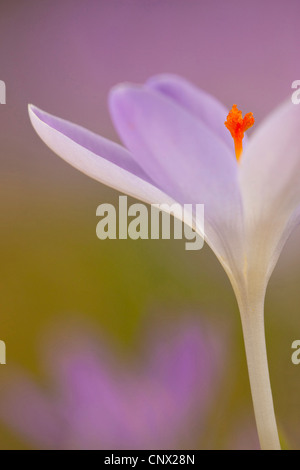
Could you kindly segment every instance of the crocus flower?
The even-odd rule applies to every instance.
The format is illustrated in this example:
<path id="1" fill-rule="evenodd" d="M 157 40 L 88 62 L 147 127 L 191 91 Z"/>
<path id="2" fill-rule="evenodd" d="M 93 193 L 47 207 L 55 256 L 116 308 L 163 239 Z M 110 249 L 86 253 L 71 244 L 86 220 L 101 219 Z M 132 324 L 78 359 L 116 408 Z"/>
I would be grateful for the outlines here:
<path id="1" fill-rule="evenodd" d="M 228 442 L 225 449 L 232 450 L 258 450 L 260 448 L 256 429 L 254 424 L 250 418 L 246 419 L 241 415 L 233 427 L 228 437 Z"/>
<path id="2" fill-rule="evenodd" d="M 51 339 L 44 351 L 46 371 L 50 379 L 44 387 L 39 385 L 25 373 L 16 372 L 1 391 L 0 417 L 14 432 L 22 436 L 33 448 L 54 449 L 176 449 L 184 442 L 190 445 L 195 439 L 195 432 L 203 433 L 208 410 L 215 395 L 216 386 L 220 378 L 219 355 L 221 351 L 216 339 L 216 333 L 209 326 L 194 320 L 189 320 L 152 334 L 147 333 L 148 351 L 138 361 L 118 361 L 110 348 L 93 335 L 68 329 Z"/>
<path id="3" fill-rule="evenodd" d="M 242 155 L 242 139 L 244 132 L 253 122 L 251 113 L 245 120 L 234 106 L 224 126 L 227 110 L 216 99 L 176 76 L 163 75 L 152 78 L 143 86 L 123 84 L 116 87 L 110 92 L 109 105 L 114 124 L 126 148 L 109 141 L 80 127 L 48 114 L 33 106 L 29 108 L 31 121 L 38 134 L 51 149 L 76 168 L 99 181 L 149 203 L 205 204 L 205 239 L 216 255 L 227 273 L 234 289 L 241 315 L 255 415 L 262 449 L 280 449 L 271 391 L 264 334 L 264 301 L 267 284 L 285 242 L 300 218 L 300 136 L 300 109 L 289 100 L 272 113 L 264 122 L 255 129 Z M 197 220 L 193 220 L 196 230 L 200 230 Z"/>

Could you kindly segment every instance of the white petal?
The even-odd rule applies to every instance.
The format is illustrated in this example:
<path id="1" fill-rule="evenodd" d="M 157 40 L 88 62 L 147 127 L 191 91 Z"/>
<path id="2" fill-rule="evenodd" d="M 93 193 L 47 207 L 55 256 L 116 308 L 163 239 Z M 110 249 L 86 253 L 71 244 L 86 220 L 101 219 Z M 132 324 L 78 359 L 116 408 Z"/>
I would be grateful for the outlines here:
<path id="1" fill-rule="evenodd" d="M 240 170 L 240 181 L 243 197 L 248 239 L 248 260 L 259 260 L 261 274 L 265 271 L 265 277 L 269 277 L 277 260 L 283 244 L 294 224 L 294 212 L 300 203 L 300 106 L 295 105 L 289 100 L 272 113 L 258 129 L 251 138 L 247 148 L 243 155 Z M 257 266 L 253 265 L 251 269 L 257 270 Z"/>
<path id="2" fill-rule="evenodd" d="M 149 182 L 148 178 L 135 162 L 130 161 L 130 155 L 128 151 L 120 146 L 101 137 L 79 126 L 46 113 L 33 106 L 29 106 L 29 113 L 32 124 L 34 128 L 42 140 L 58 155 L 74 167 L 96 180 L 129 195 L 148 203 L 165 203 L 171 204 L 175 201 Z"/>

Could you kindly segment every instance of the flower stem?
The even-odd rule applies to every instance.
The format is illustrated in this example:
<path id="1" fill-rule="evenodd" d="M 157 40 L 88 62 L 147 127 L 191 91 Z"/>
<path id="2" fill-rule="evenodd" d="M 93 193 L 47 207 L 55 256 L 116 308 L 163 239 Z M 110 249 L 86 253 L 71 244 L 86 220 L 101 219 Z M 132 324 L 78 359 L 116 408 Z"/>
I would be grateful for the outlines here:
<path id="1" fill-rule="evenodd" d="M 281 450 L 275 415 L 269 373 L 265 338 L 264 315 L 263 301 L 253 308 L 241 309 L 241 315 L 248 368 L 254 409 L 259 438 L 262 450 Z"/>

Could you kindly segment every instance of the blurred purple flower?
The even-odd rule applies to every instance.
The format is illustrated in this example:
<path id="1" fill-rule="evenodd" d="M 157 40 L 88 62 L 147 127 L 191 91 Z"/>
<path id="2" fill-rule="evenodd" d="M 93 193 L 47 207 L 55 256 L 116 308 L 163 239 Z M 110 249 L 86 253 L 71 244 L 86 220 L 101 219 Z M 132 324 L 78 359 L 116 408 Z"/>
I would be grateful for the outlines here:
<path id="1" fill-rule="evenodd" d="M 215 383 L 219 380 L 220 346 L 216 341 L 216 334 L 193 320 L 156 334 L 149 345 L 150 357 L 141 359 L 135 366 L 126 363 L 115 365 L 108 348 L 98 347 L 89 335 L 66 332 L 61 341 L 51 341 L 47 349 L 47 369 L 52 375 L 51 385 L 44 390 L 25 374 L 17 373 L 6 385 L 6 391 L 1 393 L 0 416 L 11 429 L 22 436 L 34 447 L 56 449 L 157 449 L 176 448 L 184 442 L 190 445 L 203 432 L 207 411 L 215 393 Z"/>

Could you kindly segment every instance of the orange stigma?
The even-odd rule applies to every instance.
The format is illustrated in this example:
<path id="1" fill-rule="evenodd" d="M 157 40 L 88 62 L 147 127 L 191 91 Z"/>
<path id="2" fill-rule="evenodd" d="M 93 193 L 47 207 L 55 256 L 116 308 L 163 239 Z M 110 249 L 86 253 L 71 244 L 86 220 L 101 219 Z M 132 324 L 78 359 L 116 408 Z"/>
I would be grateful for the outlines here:
<path id="1" fill-rule="evenodd" d="M 230 132 L 233 138 L 235 147 L 236 158 L 238 162 L 241 157 L 243 150 L 242 141 L 244 137 L 244 132 L 246 131 L 251 127 L 252 127 L 255 121 L 252 112 L 247 113 L 243 119 L 242 115 L 242 111 L 238 110 L 237 105 L 233 104 L 232 108 L 227 117 L 227 119 L 224 124 Z"/>

